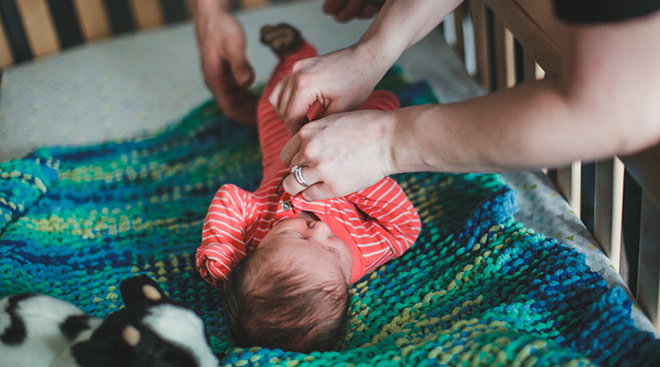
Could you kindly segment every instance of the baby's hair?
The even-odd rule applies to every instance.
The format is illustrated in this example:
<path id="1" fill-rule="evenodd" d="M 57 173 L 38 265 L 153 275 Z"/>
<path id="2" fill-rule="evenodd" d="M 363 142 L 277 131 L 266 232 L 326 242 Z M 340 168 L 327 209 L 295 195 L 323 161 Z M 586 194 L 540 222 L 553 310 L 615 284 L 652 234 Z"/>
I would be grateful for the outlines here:
<path id="1" fill-rule="evenodd" d="M 246 288 L 246 278 L 248 274 L 254 275 L 250 269 L 251 256 L 247 256 L 234 267 L 225 286 L 224 303 L 229 328 L 234 342 L 241 347 L 261 346 L 299 352 L 324 351 L 335 349 L 344 338 L 348 323 L 349 292 L 347 282 L 327 283 L 313 283 L 297 272 L 295 266 L 284 266 L 267 270 L 258 276 L 258 287 Z"/>

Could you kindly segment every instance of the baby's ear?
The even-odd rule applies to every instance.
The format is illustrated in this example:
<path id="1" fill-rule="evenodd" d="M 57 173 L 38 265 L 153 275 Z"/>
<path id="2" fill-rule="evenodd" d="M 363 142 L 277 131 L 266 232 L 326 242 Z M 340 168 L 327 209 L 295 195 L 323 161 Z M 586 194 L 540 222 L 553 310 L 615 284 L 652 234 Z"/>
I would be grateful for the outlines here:
<path id="1" fill-rule="evenodd" d="M 120 286 L 120 292 L 123 300 L 126 306 L 129 306 L 144 301 L 157 302 L 168 297 L 156 281 L 145 275 L 140 275 L 123 280 Z"/>

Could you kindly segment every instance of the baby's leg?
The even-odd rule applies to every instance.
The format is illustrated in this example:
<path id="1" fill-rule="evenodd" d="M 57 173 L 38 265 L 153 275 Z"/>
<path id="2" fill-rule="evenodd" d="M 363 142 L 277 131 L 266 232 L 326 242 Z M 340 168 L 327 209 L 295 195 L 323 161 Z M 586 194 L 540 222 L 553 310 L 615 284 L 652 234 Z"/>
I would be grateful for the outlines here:
<path id="1" fill-rule="evenodd" d="M 316 49 L 304 40 L 296 29 L 286 24 L 280 24 L 276 26 L 264 26 L 261 31 L 262 42 L 270 47 L 277 56 L 279 61 L 266 84 L 263 94 L 259 101 L 257 115 L 259 134 L 261 147 L 264 154 L 263 161 L 265 169 L 264 175 L 271 172 L 266 172 L 266 167 L 275 167 L 279 169 L 282 165 L 279 159 L 279 154 L 289 138 L 289 133 L 286 127 L 276 114 L 268 101 L 268 97 L 277 83 L 289 73 L 293 65 L 297 61 L 312 57 L 317 55 Z"/>
<path id="2" fill-rule="evenodd" d="M 282 23 L 274 26 L 266 25 L 261 28 L 261 41 L 264 45 L 269 46 L 274 53 L 279 57 L 282 58 L 295 53 L 297 51 L 303 46 L 304 41 L 297 29 L 288 24 Z"/>
<path id="3" fill-rule="evenodd" d="M 294 63 L 297 61 L 313 57 L 317 55 L 316 49 L 304 40 L 298 30 L 290 25 L 282 23 L 275 26 L 264 26 L 261 30 L 261 39 L 262 43 L 270 47 L 278 58 L 278 63 L 270 76 L 265 88 L 264 95 L 269 95 L 273 87 L 285 76 L 289 73 Z"/>

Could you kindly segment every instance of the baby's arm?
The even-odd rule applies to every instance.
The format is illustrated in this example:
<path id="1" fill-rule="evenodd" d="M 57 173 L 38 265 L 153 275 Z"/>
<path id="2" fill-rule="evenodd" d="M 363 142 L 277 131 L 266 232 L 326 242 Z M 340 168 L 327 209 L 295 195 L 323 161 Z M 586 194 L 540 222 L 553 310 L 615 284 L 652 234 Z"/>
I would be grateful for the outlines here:
<path id="1" fill-rule="evenodd" d="M 353 203 L 369 217 L 364 225 L 371 232 L 379 232 L 396 258 L 400 256 L 414 244 L 421 230 L 421 221 L 415 209 L 403 190 L 392 178 L 387 177 L 373 185 L 345 197 Z"/>
<path id="2" fill-rule="evenodd" d="M 234 265 L 246 255 L 246 246 L 245 233 L 248 217 L 245 209 L 247 205 L 247 193 L 234 185 L 228 184 L 222 186 L 216 194 L 210 206 L 204 222 L 202 234 L 202 245 L 197 249 L 196 258 L 196 267 L 205 280 L 216 287 L 223 288 L 226 281 Z"/>

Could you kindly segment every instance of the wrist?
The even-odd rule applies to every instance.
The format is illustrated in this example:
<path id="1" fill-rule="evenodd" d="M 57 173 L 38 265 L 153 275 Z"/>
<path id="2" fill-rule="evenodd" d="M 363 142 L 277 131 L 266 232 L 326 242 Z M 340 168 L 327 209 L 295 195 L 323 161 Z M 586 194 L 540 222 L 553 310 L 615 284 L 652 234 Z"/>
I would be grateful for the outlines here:
<path id="1" fill-rule="evenodd" d="M 434 105 L 422 105 L 420 106 L 406 107 L 393 111 L 391 119 L 390 137 L 388 147 L 392 174 L 407 172 L 437 171 L 440 166 L 438 153 L 443 145 L 441 137 L 433 133 L 429 127 L 425 125 L 425 120 L 434 121 L 436 117 L 427 116 L 433 113 Z"/>
<path id="2" fill-rule="evenodd" d="M 364 81 L 369 84 L 369 90 L 373 90 L 378 83 L 379 83 L 386 73 L 396 61 L 398 57 L 395 51 L 387 47 L 383 47 L 375 40 L 362 40 L 351 46 L 355 59 L 354 64 L 359 65 L 363 65 L 363 72 L 366 77 L 362 77 Z"/>
<path id="3" fill-rule="evenodd" d="M 353 47 L 358 54 L 366 60 L 371 62 L 376 61 L 378 65 L 387 64 L 386 70 L 396 61 L 406 48 L 406 45 L 401 39 L 380 30 L 371 32 L 369 29 L 363 35 L 353 46 Z"/>
<path id="4" fill-rule="evenodd" d="M 385 157 L 383 177 L 403 172 L 401 164 L 401 154 L 399 151 L 397 144 L 397 140 L 399 137 L 400 124 L 398 120 L 398 110 L 383 113 L 385 120 L 379 124 L 383 130 L 382 148 L 381 157 Z"/>

